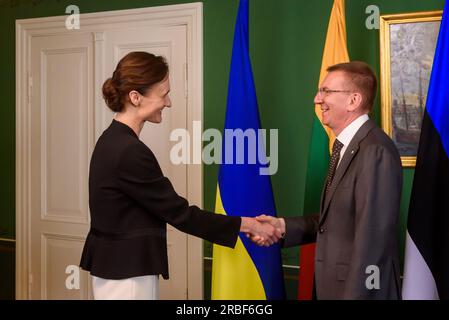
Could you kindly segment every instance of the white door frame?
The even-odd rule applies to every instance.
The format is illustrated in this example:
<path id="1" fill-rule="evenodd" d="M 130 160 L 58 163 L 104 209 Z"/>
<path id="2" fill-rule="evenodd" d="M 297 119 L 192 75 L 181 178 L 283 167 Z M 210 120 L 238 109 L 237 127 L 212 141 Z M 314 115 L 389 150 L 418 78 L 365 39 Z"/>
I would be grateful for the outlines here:
<path id="1" fill-rule="evenodd" d="M 32 84 L 30 80 L 31 50 L 31 39 L 35 37 L 53 35 L 70 32 L 77 33 L 91 33 L 95 44 L 95 135 L 97 139 L 104 129 L 104 117 L 106 108 L 101 93 L 101 89 L 104 71 L 104 65 L 101 58 L 103 53 L 103 34 L 105 30 L 119 28 L 121 23 L 133 23 L 140 26 L 146 25 L 163 26 L 185 25 L 187 30 L 187 59 L 188 63 L 187 74 L 187 129 L 193 133 L 193 121 L 203 121 L 203 115 L 203 3 L 190 3 L 186 4 L 84 14 L 80 14 L 80 29 L 68 31 L 65 26 L 65 22 L 68 16 L 62 16 L 30 19 L 16 20 L 16 242 L 16 299 L 29 299 L 31 280 L 29 274 L 31 267 L 30 247 L 31 193 L 30 187 L 31 183 L 31 112 L 30 97 Z M 188 235 L 188 273 L 188 299 L 203 299 L 203 242 L 198 238 Z M 187 198 L 191 204 L 203 205 L 202 165 L 187 165 Z"/>

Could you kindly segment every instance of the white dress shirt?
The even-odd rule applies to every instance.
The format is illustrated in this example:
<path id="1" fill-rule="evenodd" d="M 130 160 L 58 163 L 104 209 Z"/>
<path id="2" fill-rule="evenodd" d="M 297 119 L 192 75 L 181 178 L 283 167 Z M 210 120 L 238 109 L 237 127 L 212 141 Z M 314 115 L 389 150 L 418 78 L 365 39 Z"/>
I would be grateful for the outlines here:
<path id="1" fill-rule="evenodd" d="M 367 121 L 369 120 L 369 115 L 365 114 L 356 119 L 345 128 L 337 137 L 338 140 L 344 145 L 340 153 L 339 162 L 338 160 L 337 168 L 347 148 L 350 143 L 355 135 L 363 124 Z"/>

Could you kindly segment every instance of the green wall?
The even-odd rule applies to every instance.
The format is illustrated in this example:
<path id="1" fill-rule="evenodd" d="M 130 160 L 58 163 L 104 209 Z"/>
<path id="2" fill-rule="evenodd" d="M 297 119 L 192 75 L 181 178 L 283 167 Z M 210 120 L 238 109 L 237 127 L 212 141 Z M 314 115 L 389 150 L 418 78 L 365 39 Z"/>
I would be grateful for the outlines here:
<path id="1" fill-rule="evenodd" d="M 280 215 L 301 215 L 304 201 L 304 187 L 312 122 L 314 116 L 313 99 L 317 85 L 323 47 L 332 1 L 288 0 L 250 0 L 250 48 L 261 117 L 263 127 L 279 129 L 279 171 L 272 179 L 277 210 Z M 191 2 L 179 0 L 124 0 L 78 1 L 48 0 L 34 1 L 30 0 L 14 1 L 0 1 L 0 103 L 3 112 L 0 118 L 0 237 L 15 238 L 15 68 L 15 19 L 60 15 L 64 15 L 66 6 L 73 4 L 78 5 L 82 13 L 133 8 Z M 238 0 L 203 0 L 204 6 L 204 128 L 222 128 L 224 123 L 228 76 L 232 46 L 233 32 Z M 369 5 L 377 5 L 383 14 L 443 9 L 444 0 L 346 0 L 346 7 L 349 55 L 352 60 L 363 60 L 371 64 L 379 76 L 379 30 L 368 30 L 365 26 L 365 8 Z M 204 207 L 213 211 L 216 188 L 217 165 L 204 166 Z M 403 250 L 408 203 L 414 171 L 405 168 L 399 239 Z M 285 268 L 289 299 L 296 297 L 297 269 Z M 284 264 L 298 265 L 298 249 L 283 250 Z M 374 117 L 379 123 L 379 99 L 377 99 Z M 205 254 L 210 257 L 210 246 L 206 243 Z M 206 284 L 210 274 L 206 271 Z"/>

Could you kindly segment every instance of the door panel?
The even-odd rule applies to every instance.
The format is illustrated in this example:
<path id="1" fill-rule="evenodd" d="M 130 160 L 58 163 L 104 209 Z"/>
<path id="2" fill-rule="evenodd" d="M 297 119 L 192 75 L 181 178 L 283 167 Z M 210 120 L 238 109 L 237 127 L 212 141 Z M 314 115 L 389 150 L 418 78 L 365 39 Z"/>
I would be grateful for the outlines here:
<path id="1" fill-rule="evenodd" d="M 32 161 L 31 165 L 32 175 L 31 195 L 32 199 L 31 224 L 31 255 L 32 291 L 30 296 L 34 299 L 77 299 L 89 297 L 89 288 L 86 281 L 82 281 L 81 290 L 69 290 L 65 287 L 66 269 L 67 265 L 78 265 L 80 255 L 88 229 L 89 222 L 88 199 L 88 164 L 93 145 L 93 115 L 94 111 L 92 90 L 93 68 L 93 47 L 92 34 L 86 34 L 37 37 L 32 39 L 31 63 L 32 67 L 31 71 L 33 88 L 31 101 L 32 125 Z M 82 278 L 87 280 L 87 274 L 83 272 Z"/>

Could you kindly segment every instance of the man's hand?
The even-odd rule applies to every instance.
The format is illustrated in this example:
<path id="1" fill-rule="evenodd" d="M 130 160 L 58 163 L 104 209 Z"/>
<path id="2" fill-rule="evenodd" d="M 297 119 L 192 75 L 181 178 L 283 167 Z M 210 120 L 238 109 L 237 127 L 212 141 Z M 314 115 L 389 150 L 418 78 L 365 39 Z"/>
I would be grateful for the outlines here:
<path id="1" fill-rule="evenodd" d="M 270 223 L 261 221 L 255 218 L 242 217 L 241 232 L 245 232 L 250 239 L 257 239 L 258 243 L 256 242 L 259 245 L 269 246 L 277 242 L 281 238 L 282 234 L 281 230 L 277 228 Z"/>
<path id="2" fill-rule="evenodd" d="M 272 216 L 262 215 L 257 217 L 256 216 L 256 220 L 264 224 L 269 224 L 275 228 L 280 234 L 279 238 L 283 236 L 285 233 L 286 228 L 285 227 L 285 220 L 282 218 L 277 218 Z M 260 246 L 268 246 L 272 244 L 267 241 L 264 238 L 257 235 L 251 234 L 247 234 L 248 237 L 254 242 Z"/>

